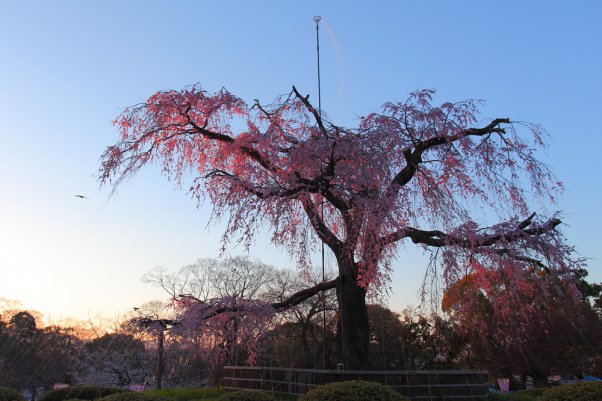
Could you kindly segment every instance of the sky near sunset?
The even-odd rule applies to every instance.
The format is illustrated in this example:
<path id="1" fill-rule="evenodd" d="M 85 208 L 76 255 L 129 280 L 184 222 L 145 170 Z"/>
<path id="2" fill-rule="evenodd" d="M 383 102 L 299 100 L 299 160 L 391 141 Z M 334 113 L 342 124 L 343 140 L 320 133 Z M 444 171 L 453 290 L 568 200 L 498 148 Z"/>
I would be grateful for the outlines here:
<path id="1" fill-rule="evenodd" d="M 110 188 L 99 188 L 96 176 L 102 151 L 118 139 L 111 122 L 124 107 L 143 101 L 157 90 L 176 89 L 198 82 L 211 93 L 223 87 L 250 103 L 254 98 L 266 103 L 294 86 L 317 102 L 315 15 L 322 15 L 321 34 L 322 107 L 335 124 L 354 127 L 359 117 L 376 110 L 386 101 L 405 99 L 409 92 L 423 88 L 437 88 L 436 103 L 474 98 L 486 100 L 481 118 L 504 117 L 541 124 L 551 135 L 550 148 L 540 155 L 566 186 L 565 194 L 549 210 L 563 210 L 563 231 L 582 256 L 589 257 L 590 279 L 602 282 L 601 200 L 602 108 L 602 1 L 365 1 L 4 1 L 0 4 L 0 298 L 19 299 L 26 307 L 39 310 L 51 319 L 115 314 L 166 295 L 139 280 L 143 273 L 157 265 L 175 269 L 203 257 L 218 257 L 223 223 L 209 226 L 210 204 L 198 208 L 184 188 L 175 188 L 156 167 L 146 167 L 109 199 Z M 391 283 L 390 307 L 396 311 L 418 303 L 417 294 L 427 261 L 419 253 L 402 250 Z M 268 230 L 260 233 L 248 256 L 279 267 L 295 268 L 293 260 L 270 244 Z M 238 255 L 245 250 L 231 247 L 227 254 Z"/>

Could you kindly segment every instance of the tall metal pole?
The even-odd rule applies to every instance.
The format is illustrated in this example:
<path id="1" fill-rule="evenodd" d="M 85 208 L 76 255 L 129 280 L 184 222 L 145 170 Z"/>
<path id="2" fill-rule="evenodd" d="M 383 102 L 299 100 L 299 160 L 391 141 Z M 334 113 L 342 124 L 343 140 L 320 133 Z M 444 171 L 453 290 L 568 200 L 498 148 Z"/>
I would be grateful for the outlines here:
<path id="1" fill-rule="evenodd" d="M 318 88 L 318 92 L 319 110 L 318 108 L 320 119 L 321 117 L 321 88 L 320 65 L 320 59 L 319 36 L 319 22 L 321 21 L 321 17 L 320 16 L 316 16 L 313 18 L 316 24 L 316 34 L 317 56 L 317 70 Z"/>
<path id="2" fill-rule="evenodd" d="M 318 108 L 319 116 L 321 119 L 321 86 L 320 63 L 319 33 L 319 24 L 321 17 L 315 15 L 313 19 L 316 25 L 316 39 L 317 61 L 318 98 Z M 326 340 L 326 298 L 324 292 L 322 292 L 323 314 L 323 340 L 324 344 L 323 357 L 323 369 L 327 369 Z M 324 243 L 322 240 L 321 247 L 322 278 L 323 284 L 325 281 L 325 250 Z M 322 201 L 321 210 L 322 219 L 324 220 L 324 204 Z"/>

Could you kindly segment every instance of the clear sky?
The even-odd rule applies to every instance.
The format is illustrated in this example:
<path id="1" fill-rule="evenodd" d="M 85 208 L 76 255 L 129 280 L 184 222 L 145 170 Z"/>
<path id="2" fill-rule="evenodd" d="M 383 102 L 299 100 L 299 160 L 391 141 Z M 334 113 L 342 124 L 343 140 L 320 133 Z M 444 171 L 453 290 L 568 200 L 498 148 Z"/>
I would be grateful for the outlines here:
<path id="1" fill-rule="evenodd" d="M 336 124 L 354 126 L 357 117 L 378 109 L 385 101 L 405 98 L 408 92 L 421 88 L 435 88 L 440 102 L 476 98 L 487 100 L 482 117 L 503 117 L 542 124 L 552 136 L 551 148 L 540 156 L 551 165 L 568 190 L 553 209 L 564 210 L 564 232 L 582 255 L 590 258 L 590 278 L 602 282 L 600 228 L 602 224 L 600 171 L 602 94 L 602 1 L 365 1 L 50 1 L 4 0 L 0 6 L 0 297 L 16 299 L 54 319 L 114 314 L 165 295 L 140 282 L 141 275 L 157 265 L 176 269 L 201 257 L 219 256 L 221 226 L 206 227 L 210 210 L 207 204 L 199 210 L 184 190 L 172 187 L 156 168 L 146 168 L 107 202 L 108 188 L 99 188 L 95 177 L 101 152 L 118 137 L 110 122 L 126 106 L 141 102 L 158 89 L 177 89 L 198 82 L 211 92 L 224 87 L 251 103 L 255 98 L 268 102 L 294 85 L 316 98 L 315 26 L 312 17 L 321 14 L 322 106 Z M 418 303 L 416 296 L 426 262 L 416 253 L 399 257 L 389 300 L 394 310 Z M 294 267 L 290 258 L 269 244 L 267 232 L 259 236 L 250 256 L 281 267 Z M 73 194 L 85 194 L 89 199 L 77 199 Z M 230 249 L 231 254 L 240 254 L 242 249 Z"/>

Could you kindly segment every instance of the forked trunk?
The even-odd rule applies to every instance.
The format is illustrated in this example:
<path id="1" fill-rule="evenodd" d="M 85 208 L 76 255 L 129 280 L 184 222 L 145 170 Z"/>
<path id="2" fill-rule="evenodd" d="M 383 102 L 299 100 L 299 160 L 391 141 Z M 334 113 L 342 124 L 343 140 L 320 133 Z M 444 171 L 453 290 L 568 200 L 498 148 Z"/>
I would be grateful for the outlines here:
<path id="1" fill-rule="evenodd" d="M 350 265 L 342 265 L 339 260 L 339 266 L 340 280 L 336 288 L 340 316 L 339 329 L 339 341 L 341 348 L 342 363 L 345 365 L 345 369 L 360 370 L 369 369 L 369 336 L 368 315 L 366 303 L 366 291 L 357 285 L 355 269 Z"/>

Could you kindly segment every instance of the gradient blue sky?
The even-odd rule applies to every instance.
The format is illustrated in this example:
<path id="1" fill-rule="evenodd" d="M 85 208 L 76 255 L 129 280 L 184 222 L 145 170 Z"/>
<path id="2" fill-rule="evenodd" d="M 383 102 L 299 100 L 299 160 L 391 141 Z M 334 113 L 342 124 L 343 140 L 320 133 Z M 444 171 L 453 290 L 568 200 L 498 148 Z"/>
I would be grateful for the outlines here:
<path id="1" fill-rule="evenodd" d="M 315 30 L 312 16 L 321 15 L 322 108 L 340 125 L 354 125 L 357 117 L 376 110 L 385 100 L 401 99 L 417 88 L 437 88 L 437 100 L 486 99 L 482 117 L 508 117 L 542 124 L 552 136 L 551 148 L 541 155 L 568 188 L 555 209 L 564 210 L 565 233 L 581 254 L 590 258 L 590 278 L 602 281 L 600 234 L 602 181 L 600 177 L 602 86 L 602 2 L 470 1 L 295 1 L 4 1 L 0 3 L 0 297 L 17 299 L 54 319 L 114 314 L 165 295 L 140 282 L 141 274 L 158 265 L 176 269 L 201 257 L 218 257 L 221 226 L 206 229 L 209 215 L 208 205 L 199 209 L 185 193 L 167 182 L 156 168 L 147 168 L 107 202 L 108 188 L 99 189 L 95 177 L 101 152 L 118 138 L 111 122 L 123 107 L 139 102 L 157 90 L 183 87 L 198 81 L 211 92 L 223 86 L 249 102 L 256 98 L 266 102 L 290 90 L 292 84 L 316 98 Z M 398 258 L 389 305 L 396 310 L 417 302 L 416 295 L 426 263 L 418 253 Z M 266 233 L 259 236 L 250 256 L 281 267 L 294 267 L 288 257 L 269 244 Z M 89 200 L 76 199 L 72 194 L 85 194 Z"/>

